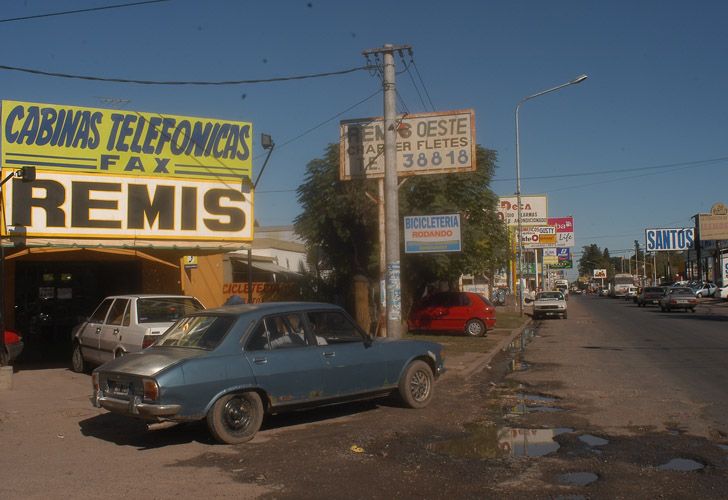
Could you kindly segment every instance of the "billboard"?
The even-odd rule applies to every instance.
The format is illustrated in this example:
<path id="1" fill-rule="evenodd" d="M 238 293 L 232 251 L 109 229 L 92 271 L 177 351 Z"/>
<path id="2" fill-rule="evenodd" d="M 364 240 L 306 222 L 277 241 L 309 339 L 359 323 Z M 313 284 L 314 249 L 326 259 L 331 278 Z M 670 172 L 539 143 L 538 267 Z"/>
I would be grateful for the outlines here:
<path id="1" fill-rule="evenodd" d="M 404 217 L 404 231 L 405 253 L 460 252 L 461 247 L 460 214 L 446 214 L 442 215 L 408 216 Z"/>
<path id="2" fill-rule="evenodd" d="M 451 111 L 401 115 L 396 120 L 396 154 L 397 176 L 403 176 L 475 171 L 476 167 L 475 140 L 475 119 L 473 110 Z M 341 121 L 340 127 L 340 180 L 348 180 L 354 178 L 384 178 L 384 119 L 379 117 Z"/>
<path id="3" fill-rule="evenodd" d="M 607 270 L 605 269 L 594 269 L 593 272 L 593 278 L 597 278 L 606 279 L 607 277 Z"/>
<path id="4" fill-rule="evenodd" d="M 571 255 L 571 249 L 567 247 L 557 247 L 556 252 L 557 262 L 551 266 L 552 268 L 563 269 L 570 269 L 573 267 L 573 263 Z"/>
<path id="5" fill-rule="evenodd" d="M 728 215 L 718 215 L 698 214 L 699 228 L 699 236 L 701 241 L 710 240 L 719 240 L 728 239 Z"/>
<path id="6" fill-rule="evenodd" d="M 693 248 L 694 240 L 694 228 L 654 228 L 645 230 L 645 249 L 650 252 L 663 251 L 679 251 L 686 250 Z"/>
<path id="7" fill-rule="evenodd" d="M 530 196 L 521 196 L 521 226 L 544 226 L 548 224 L 547 195 L 532 195 Z M 518 205 L 516 196 L 499 197 L 498 218 L 509 226 L 518 226 Z"/>
<path id="8" fill-rule="evenodd" d="M 567 217 L 549 217 L 547 220 L 547 225 L 555 227 L 557 236 L 556 243 L 557 247 L 571 247 L 575 246 L 574 229 L 574 224 L 572 215 Z"/>
<path id="9" fill-rule="evenodd" d="M 531 227 L 523 228 L 521 232 L 521 240 L 524 248 L 542 248 L 555 246 L 556 242 L 556 229 L 552 226 L 540 226 L 536 227 Z"/>
<path id="10" fill-rule="evenodd" d="M 548 265 L 558 264 L 557 248 L 543 248 L 542 259 L 543 264 Z"/>
<path id="11" fill-rule="evenodd" d="M 1 101 L 2 134 L 1 143 L 2 174 L 24 166 L 36 167 L 36 180 L 28 184 L 15 178 L 3 188 L 8 234 L 27 238 L 62 238 L 104 240 L 99 246 L 116 246 L 114 240 L 143 240 L 146 247 L 153 246 L 152 241 L 173 241 L 177 248 L 195 247 L 194 242 L 207 241 L 221 243 L 253 240 L 253 193 L 241 192 L 242 181 L 252 176 L 252 123 L 137 112 L 9 101 Z"/>

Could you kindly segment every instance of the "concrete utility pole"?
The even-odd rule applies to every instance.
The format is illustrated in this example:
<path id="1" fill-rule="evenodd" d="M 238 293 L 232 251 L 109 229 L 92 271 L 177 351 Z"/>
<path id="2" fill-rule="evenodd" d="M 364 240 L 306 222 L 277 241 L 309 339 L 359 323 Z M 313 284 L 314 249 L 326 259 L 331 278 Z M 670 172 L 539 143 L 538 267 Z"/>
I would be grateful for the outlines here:
<path id="1" fill-rule="evenodd" d="M 385 44 L 382 48 L 363 51 L 364 56 L 382 54 L 383 58 L 384 132 L 384 160 L 385 168 L 384 179 L 385 225 L 386 287 L 387 336 L 391 338 L 400 338 L 402 318 L 401 309 L 400 251 L 399 238 L 398 181 L 396 159 L 396 93 L 394 51 L 410 50 L 411 46 Z"/>

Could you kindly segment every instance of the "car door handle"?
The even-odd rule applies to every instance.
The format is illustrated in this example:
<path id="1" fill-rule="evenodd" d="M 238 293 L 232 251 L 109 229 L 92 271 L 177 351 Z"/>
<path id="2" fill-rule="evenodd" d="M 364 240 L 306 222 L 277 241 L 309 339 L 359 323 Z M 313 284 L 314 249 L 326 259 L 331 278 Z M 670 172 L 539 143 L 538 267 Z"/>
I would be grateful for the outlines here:
<path id="1" fill-rule="evenodd" d="M 253 362 L 256 364 L 267 364 L 267 358 L 263 357 L 257 357 L 253 359 Z"/>
<path id="2" fill-rule="evenodd" d="M 116 328 L 113 330 L 113 334 L 116 335 L 119 333 L 119 329 L 117 328 Z"/>
<path id="3" fill-rule="evenodd" d="M 326 358 L 331 358 L 335 357 L 335 352 L 323 352 L 323 356 Z"/>
<path id="4" fill-rule="evenodd" d="M 100 334 L 101 330 L 101 327 L 97 327 L 96 330 L 96 334 Z"/>

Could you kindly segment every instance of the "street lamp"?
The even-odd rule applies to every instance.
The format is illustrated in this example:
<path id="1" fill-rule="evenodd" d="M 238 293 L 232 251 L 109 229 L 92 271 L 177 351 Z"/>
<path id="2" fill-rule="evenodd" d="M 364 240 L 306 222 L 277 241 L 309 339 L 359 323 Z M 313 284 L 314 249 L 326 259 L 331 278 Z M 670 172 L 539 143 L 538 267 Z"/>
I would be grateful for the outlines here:
<path id="1" fill-rule="evenodd" d="M 517 281 L 519 292 L 519 315 L 523 316 L 523 286 L 521 282 L 522 276 L 522 263 L 523 245 L 521 235 L 522 230 L 521 215 L 521 198 L 520 175 L 520 150 L 519 127 L 519 111 L 522 104 L 527 101 L 532 99 L 558 90 L 568 86 L 580 83 L 587 79 L 587 75 L 583 74 L 568 82 L 546 90 L 528 96 L 519 101 L 516 107 L 515 112 L 516 150 L 516 181 L 517 211 L 517 236 L 518 240 L 517 253 Z"/>

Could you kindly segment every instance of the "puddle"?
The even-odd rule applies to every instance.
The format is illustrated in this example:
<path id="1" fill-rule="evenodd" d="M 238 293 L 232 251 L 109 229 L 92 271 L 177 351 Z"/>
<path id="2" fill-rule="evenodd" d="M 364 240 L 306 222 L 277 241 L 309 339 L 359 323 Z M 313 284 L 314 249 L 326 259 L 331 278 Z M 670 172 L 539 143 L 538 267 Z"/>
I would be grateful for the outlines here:
<path id="1" fill-rule="evenodd" d="M 577 486 L 585 486 L 594 482 L 600 478 L 597 474 L 590 472 L 572 472 L 563 474 L 558 477 L 558 483 L 565 484 Z"/>
<path id="2" fill-rule="evenodd" d="M 559 407 L 539 405 L 530 405 L 522 403 L 517 405 L 511 406 L 506 407 L 506 416 L 511 415 L 513 416 L 518 415 L 522 415 L 530 413 L 552 413 L 564 411 L 564 409 Z"/>
<path id="3" fill-rule="evenodd" d="M 524 330 L 523 333 L 512 341 L 505 350 L 514 351 L 524 351 L 527 344 L 533 340 L 536 335 L 535 329 L 527 328 L 529 329 Z"/>
<path id="4" fill-rule="evenodd" d="M 595 447 L 608 445 L 609 441 L 608 440 L 589 434 L 579 435 L 578 439 L 583 442 L 590 446 Z"/>
<path id="5" fill-rule="evenodd" d="M 542 403 L 552 403 L 558 401 L 558 398 L 540 395 L 535 394 L 517 393 L 516 396 L 517 398 L 529 401 L 541 402 Z"/>
<path id="6" fill-rule="evenodd" d="M 728 452 L 728 445 L 724 444 L 717 444 L 718 447 L 722 450 Z"/>
<path id="7" fill-rule="evenodd" d="M 658 470 L 680 471 L 685 472 L 698 470 L 702 469 L 706 466 L 701 463 L 691 459 L 676 458 L 671 460 L 667 463 L 659 466 Z"/>
<path id="8" fill-rule="evenodd" d="M 479 424 L 475 423 L 465 425 L 467 435 L 450 440 L 434 443 L 429 447 L 434 451 L 456 457 L 480 459 L 499 458 L 508 456 L 515 457 L 540 457 L 556 451 L 561 447 L 553 438 L 561 434 L 573 432 L 571 428 L 532 429 L 508 427 L 499 427 L 492 424 Z"/>
<path id="9" fill-rule="evenodd" d="M 512 359 L 509 365 L 509 373 L 517 372 L 521 372 L 530 369 L 530 365 L 527 363 L 519 359 Z"/>

